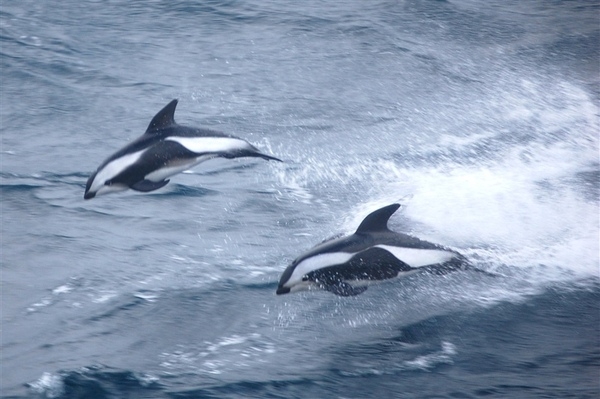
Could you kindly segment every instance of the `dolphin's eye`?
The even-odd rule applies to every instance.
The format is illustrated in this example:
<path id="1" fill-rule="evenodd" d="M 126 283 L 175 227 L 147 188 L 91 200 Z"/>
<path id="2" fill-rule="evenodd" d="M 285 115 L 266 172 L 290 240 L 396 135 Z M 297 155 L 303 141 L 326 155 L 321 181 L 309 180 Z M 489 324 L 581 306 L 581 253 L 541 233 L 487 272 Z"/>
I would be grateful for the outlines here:
<path id="1" fill-rule="evenodd" d="M 307 277 L 306 275 L 302 277 L 302 281 L 308 281 L 309 277 L 308 279 L 308 275 Z"/>
<path id="2" fill-rule="evenodd" d="M 110 180 L 106 180 L 108 181 L 105 181 L 104 185 L 109 186 L 113 185 L 112 184 L 112 181 Z"/>

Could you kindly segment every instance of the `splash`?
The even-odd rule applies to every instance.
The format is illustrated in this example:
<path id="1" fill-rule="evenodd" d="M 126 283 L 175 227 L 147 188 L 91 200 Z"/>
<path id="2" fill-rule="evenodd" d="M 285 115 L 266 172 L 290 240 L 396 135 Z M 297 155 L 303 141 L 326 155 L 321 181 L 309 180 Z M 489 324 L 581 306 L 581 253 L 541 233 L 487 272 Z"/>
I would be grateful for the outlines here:
<path id="1" fill-rule="evenodd" d="M 342 214 L 343 225 L 330 226 L 331 231 L 352 232 L 368 212 L 394 201 L 405 205 L 391 220 L 391 226 L 424 239 L 452 246 L 486 264 L 532 270 L 531 278 L 550 282 L 598 277 L 600 260 L 598 207 L 600 166 L 598 152 L 600 123 L 595 102 L 586 91 L 570 83 L 536 76 L 528 79 L 505 75 L 484 98 L 462 116 L 453 118 L 438 136 L 431 136 L 429 142 L 402 143 L 401 152 L 379 136 L 389 133 L 390 125 L 373 134 L 377 140 L 366 137 L 349 143 L 355 153 L 368 153 L 369 157 L 349 157 L 331 154 L 306 154 L 302 167 L 281 171 L 280 182 L 295 192 L 303 191 L 308 203 L 328 193 L 336 214 Z M 425 126 L 423 131 L 432 132 L 431 126 Z"/>

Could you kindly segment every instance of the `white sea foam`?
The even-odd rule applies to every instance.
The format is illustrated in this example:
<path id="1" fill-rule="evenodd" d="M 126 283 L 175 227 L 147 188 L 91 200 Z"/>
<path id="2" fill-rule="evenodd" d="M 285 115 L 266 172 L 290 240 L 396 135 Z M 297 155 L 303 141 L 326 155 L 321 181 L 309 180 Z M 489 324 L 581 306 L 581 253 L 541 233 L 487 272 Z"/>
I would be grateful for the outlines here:
<path id="1" fill-rule="evenodd" d="M 449 342 L 442 342 L 442 346 L 440 350 L 433 353 L 419 356 L 412 360 L 404 362 L 404 366 L 408 369 L 412 369 L 427 370 L 431 368 L 440 364 L 449 363 L 453 362 L 453 358 L 457 353 L 455 345 Z"/>
<path id="2" fill-rule="evenodd" d="M 58 375 L 47 372 L 44 372 L 40 378 L 34 382 L 29 384 L 30 388 L 37 393 L 47 398 L 56 398 L 61 396 L 64 392 L 64 384 L 62 378 Z"/>

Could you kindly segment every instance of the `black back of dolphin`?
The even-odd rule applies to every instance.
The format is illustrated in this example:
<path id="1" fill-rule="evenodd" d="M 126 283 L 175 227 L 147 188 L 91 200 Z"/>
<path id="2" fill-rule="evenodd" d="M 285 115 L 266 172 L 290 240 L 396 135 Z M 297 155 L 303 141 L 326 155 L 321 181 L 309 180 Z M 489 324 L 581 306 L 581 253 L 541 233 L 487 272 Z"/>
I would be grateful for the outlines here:
<path id="1" fill-rule="evenodd" d="M 170 136 L 189 137 L 220 137 L 239 138 L 233 135 L 226 134 L 222 132 L 204 128 L 195 128 L 177 124 L 174 118 L 174 114 L 178 103 L 178 99 L 174 99 L 159 111 L 153 118 L 144 134 L 114 154 L 103 163 L 101 167 L 120 156 L 130 153 L 133 153 L 147 147 L 150 143 L 161 141 Z M 259 157 L 268 160 L 274 160 L 282 162 L 280 159 L 266 154 L 260 153 L 258 149 L 252 147 L 254 151 L 250 151 L 242 155 L 226 156 L 230 158 L 244 156 L 248 156 Z M 190 156 L 199 154 L 189 151 Z"/>
<path id="2" fill-rule="evenodd" d="M 391 217 L 402 205 L 395 203 L 379 209 L 371 213 L 365 217 L 353 235 L 338 237 L 324 241 L 313 248 L 297 259 L 298 262 L 302 260 L 320 253 L 343 252 L 355 253 L 368 248 L 375 244 L 399 246 L 418 249 L 439 249 L 448 250 L 446 247 L 428 242 L 409 235 L 392 231 L 388 227 L 388 222 Z"/>

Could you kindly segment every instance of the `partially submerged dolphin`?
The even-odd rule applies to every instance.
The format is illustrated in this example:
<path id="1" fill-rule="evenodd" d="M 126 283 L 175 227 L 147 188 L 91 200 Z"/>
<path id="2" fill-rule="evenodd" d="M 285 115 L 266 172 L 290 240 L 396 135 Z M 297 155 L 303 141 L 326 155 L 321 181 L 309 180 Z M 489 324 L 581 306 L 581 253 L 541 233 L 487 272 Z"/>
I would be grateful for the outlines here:
<path id="1" fill-rule="evenodd" d="M 154 191 L 164 186 L 169 182 L 167 178 L 190 168 L 204 161 L 217 157 L 229 158 L 248 157 L 258 157 L 268 160 L 282 161 L 277 158 L 263 153 L 243 139 L 216 131 L 179 125 L 173 119 L 178 100 L 174 99 L 155 115 L 144 134 L 105 160 L 87 181 L 84 199 L 90 199 L 103 194 L 131 189 L 142 192 Z"/>
<path id="2" fill-rule="evenodd" d="M 364 219 L 354 234 L 325 241 L 297 258 L 282 274 L 276 293 L 279 295 L 317 288 L 328 291 L 340 296 L 352 296 L 360 294 L 367 290 L 367 286 L 375 282 L 405 276 L 424 269 L 439 275 L 453 270 L 466 268 L 468 264 L 467 260 L 457 252 L 442 246 L 424 241 L 408 235 L 391 231 L 387 225 L 389 218 L 401 205 L 391 204 L 373 212 Z"/>

